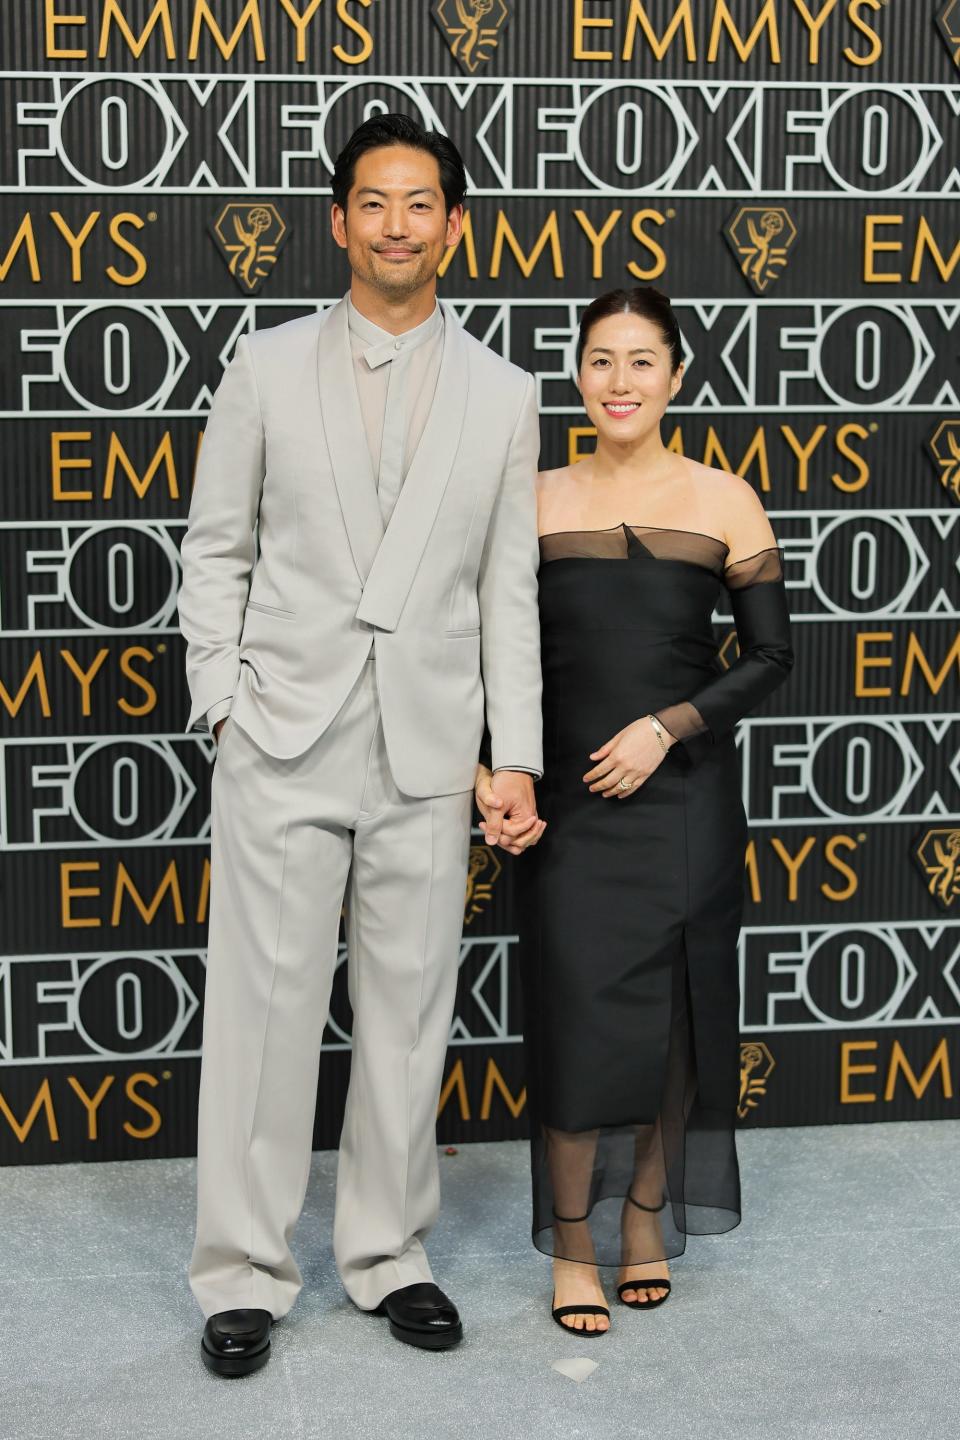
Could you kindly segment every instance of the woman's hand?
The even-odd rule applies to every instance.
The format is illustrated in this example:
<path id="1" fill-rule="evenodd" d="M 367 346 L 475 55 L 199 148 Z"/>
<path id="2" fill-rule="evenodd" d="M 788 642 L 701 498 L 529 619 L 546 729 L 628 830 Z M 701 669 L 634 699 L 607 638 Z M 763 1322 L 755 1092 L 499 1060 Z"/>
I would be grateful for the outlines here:
<path id="1" fill-rule="evenodd" d="M 504 818 L 504 801 L 493 789 L 493 772 L 480 762 L 477 767 L 475 782 L 475 800 L 484 822 L 483 826 L 486 842 L 491 845 L 498 844 L 512 854 L 517 855 L 540 839 L 546 827 L 546 821 L 534 817 L 528 821 L 513 821 Z"/>
<path id="2" fill-rule="evenodd" d="M 651 776 L 666 757 L 649 717 L 645 716 L 625 727 L 589 757 L 598 763 L 582 777 L 592 792 L 602 794 L 604 798 L 625 799 Z M 668 749 L 675 743 L 675 738 L 661 726 L 664 746 Z M 626 786 L 619 785 L 621 778 L 630 783 Z"/>

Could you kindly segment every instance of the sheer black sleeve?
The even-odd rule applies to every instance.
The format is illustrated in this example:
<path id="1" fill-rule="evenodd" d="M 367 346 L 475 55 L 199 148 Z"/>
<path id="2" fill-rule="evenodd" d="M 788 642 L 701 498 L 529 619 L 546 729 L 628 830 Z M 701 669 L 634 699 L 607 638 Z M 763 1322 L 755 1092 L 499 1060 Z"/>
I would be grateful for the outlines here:
<path id="1" fill-rule="evenodd" d="M 657 719 L 681 743 L 674 748 L 679 758 L 694 765 L 718 739 L 732 731 L 737 722 L 752 711 L 785 680 L 793 664 L 789 615 L 784 584 L 781 552 L 775 547 L 726 566 L 723 578 L 730 595 L 739 648 L 739 657 L 724 673 L 717 675 L 686 700 L 657 711 Z"/>

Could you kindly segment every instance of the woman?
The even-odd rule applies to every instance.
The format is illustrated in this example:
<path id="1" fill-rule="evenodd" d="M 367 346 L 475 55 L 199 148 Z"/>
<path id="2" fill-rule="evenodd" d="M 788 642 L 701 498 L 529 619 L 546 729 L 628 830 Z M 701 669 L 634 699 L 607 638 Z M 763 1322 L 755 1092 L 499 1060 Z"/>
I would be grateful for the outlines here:
<path id="1" fill-rule="evenodd" d="M 741 921 L 746 829 L 733 727 L 784 680 L 793 660 L 779 551 L 760 501 L 743 480 L 665 450 L 660 433 L 661 417 L 681 387 L 684 369 L 679 326 L 667 298 L 653 288 L 602 295 L 584 312 L 577 351 L 578 387 L 597 434 L 596 454 L 576 465 L 542 473 L 538 483 L 545 762 L 538 808 L 548 823 L 505 837 L 515 853 L 540 841 L 518 870 L 533 1172 L 534 1243 L 554 1257 L 554 1319 L 578 1333 L 596 1335 L 610 1327 L 599 1267 L 617 1266 L 617 1298 L 628 1307 L 651 1310 L 670 1294 L 668 1258 L 683 1252 L 687 1233 L 720 1233 L 738 1224 L 740 1204 L 734 1126 L 738 1089 L 738 934 Z M 719 662 L 710 616 L 725 587 L 736 622 L 740 655 L 725 669 Z M 476 793 L 482 812 L 490 814 L 489 770 L 480 768 Z"/>

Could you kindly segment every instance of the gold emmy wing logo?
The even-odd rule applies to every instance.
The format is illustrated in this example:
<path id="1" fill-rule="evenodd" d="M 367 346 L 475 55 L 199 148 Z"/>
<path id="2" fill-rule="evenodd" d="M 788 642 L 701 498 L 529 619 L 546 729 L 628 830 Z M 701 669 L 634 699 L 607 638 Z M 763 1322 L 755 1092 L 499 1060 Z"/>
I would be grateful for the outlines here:
<path id="1" fill-rule="evenodd" d="M 290 231 L 273 203 L 256 201 L 243 203 L 231 202 L 225 205 L 211 225 L 211 230 L 232 274 L 243 292 L 249 294 L 256 293 L 275 265 L 281 247 Z"/>
<path id="2" fill-rule="evenodd" d="M 930 452 L 940 472 L 941 483 L 950 495 L 960 503 L 960 418 L 952 418 L 941 422 L 928 442 Z"/>
<path id="3" fill-rule="evenodd" d="M 949 909 L 960 893 L 960 828 L 939 828 L 928 830 L 916 847 L 915 854 L 926 882 L 928 893 L 943 910 Z"/>
<path id="4" fill-rule="evenodd" d="M 950 0 L 937 17 L 937 25 L 940 32 L 951 53 L 955 65 L 960 69 L 960 0 Z"/>
<path id="5" fill-rule="evenodd" d="M 466 73 L 474 74 L 482 64 L 489 60 L 498 44 L 498 37 L 508 21 L 509 14 L 505 0 L 434 0 L 431 13 L 447 40 L 454 57 Z"/>
<path id="6" fill-rule="evenodd" d="M 781 207 L 740 207 L 727 223 L 724 233 L 734 253 L 739 260 L 742 273 L 754 291 L 761 295 L 778 279 L 788 260 L 788 254 L 797 236 L 797 230 L 787 210 Z"/>
<path id="7" fill-rule="evenodd" d="M 464 910 L 464 924 L 469 925 L 476 916 L 482 913 L 491 900 L 493 886 L 502 871 L 501 863 L 490 846 L 484 845 L 471 846 L 469 861 Z"/>
<path id="8" fill-rule="evenodd" d="M 756 1109 L 761 1098 L 766 1096 L 768 1079 L 774 1068 L 776 1063 L 766 1044 L 762 1042 L 740 1042 L 740 1088 L 737 1114 L 740 1119 L 746 1119 L 752 1110 Z"/>

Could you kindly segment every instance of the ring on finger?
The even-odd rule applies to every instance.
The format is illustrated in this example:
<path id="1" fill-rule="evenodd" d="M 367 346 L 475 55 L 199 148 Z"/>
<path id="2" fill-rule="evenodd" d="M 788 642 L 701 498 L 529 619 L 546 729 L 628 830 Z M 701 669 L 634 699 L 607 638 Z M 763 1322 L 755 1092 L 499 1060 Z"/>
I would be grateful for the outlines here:
<path id="1" fill-rule="evenodd" d="M 632 781 L 628 780 L 626 776 L 621 776 L 618 782 L 618 788 L 624 791 L 629 791 L 633 785 Z"/>

